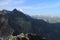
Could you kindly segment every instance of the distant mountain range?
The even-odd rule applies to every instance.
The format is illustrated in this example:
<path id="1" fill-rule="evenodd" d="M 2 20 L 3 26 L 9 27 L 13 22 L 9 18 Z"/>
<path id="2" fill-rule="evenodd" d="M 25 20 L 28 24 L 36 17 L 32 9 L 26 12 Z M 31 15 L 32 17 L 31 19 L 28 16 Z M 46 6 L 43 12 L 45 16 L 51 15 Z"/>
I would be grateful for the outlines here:
<path id="1" fill-rule="evenodd" d="M 4 10 L 0 11 L 0 37 L 4 37 L 5 38 L 7 36 L 11 35 L 11 34 L 15 36 L 21 33 L 25 33 L 23 34 L 29 33 L 33 33 L 41 35 L 44 37 L 45 37 L 49 40 L 60 40 L 60 23 L 59 22 L 55 23 L 49 23 L 49 21 L 50 20 L 52 20 L 50 19 L 49 18 L 49 17 L 46 19 L 48 21 L 46 21 L 45 22 L 45 18 L 43 18 L 43 16 L 41 20 L 40 18 L 41 18 L 40 16 L 39 19 L 35 18 L 37 17 L 30 17 L 30 16 L 23 13 L 24 12 L 19 11 L 16 9 L 15 9 L 12 11 Z M 51 21 L 52 22 L 55 20 Z M 49 20 L 48 20 L 47 19 L 49 19 Z"/>
<path id="2" fill-rule="evenodd" d="M 47 22 L 52 23 L 56 23 L 60 22 L 60 17 L 55 17 L 45 16 L 33 15 L 35 16 L 31 16 L 36 19 L 41 19 Z"/>

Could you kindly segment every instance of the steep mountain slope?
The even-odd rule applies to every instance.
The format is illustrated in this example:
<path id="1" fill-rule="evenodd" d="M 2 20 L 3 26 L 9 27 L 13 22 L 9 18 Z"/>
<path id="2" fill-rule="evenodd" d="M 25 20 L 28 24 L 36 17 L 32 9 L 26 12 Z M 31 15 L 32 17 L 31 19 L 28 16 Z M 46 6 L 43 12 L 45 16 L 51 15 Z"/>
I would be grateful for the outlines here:
<path id="1" fill-rule="evenodd" d="M 44 20 L 41 20 L 41 19 L 34 19 L 34 18 L 32 18 L 31 17 L 23 13 L 24 13 L 15 9 L 9 14 L 9 24 L 10 24 L 10 26 L 16 31 L 13 33 L 13 35 L 16 35 L 22 32 L 22 33 L 36 33 L 36 34 L 39 34 L 48 38 L 49 40 L 58 40 L 60 36 L 57 36 L 60 35 L 59 33 L 59 29 L 60 29 L 59 25 L 60 26 L 60 23 L 58 24 L 58 23 L 56 23 L 54 24 L 54 23 L 49 23 L 44 21 Z M 57 27 L 58 26 L 58 27 Z M 59 29 L 58 29 L 59 28 Z M 56 30 L 56 31 L 55 31 Z M 58 32 L 57 32 L 58 31 Z M 58 35 L 57 34 L 58 34 Z"/>
<path id="2" fill-rule="evenodd" d="M 48 33 L 50 29 L 49 28 L 51 27 L 47 26 L 50 24 L 42 20 L 40 20 L 34 19 L 27 15 L 22 12 L 19 11 L 15 9 L 10 13 L 8 13 L 9 17 L 9 20 L 8 18 L 10 26 L 15 30 L 14 34 L 16 35 L 17 35 L 18 32 L 18 34 L 22 32 L 23 33 L 33 33 L 40 34 L 41 32 L 46 34 L 47 33 Z M 45 26 L 44 27 L 44 25 L 45 25 Z M 43 29 L 44 29 L 44 30 L 43 31 Z M 48 30 L 48 31 L 47 32 L 47 30 Z M 16 34 L 15 34 L 15 33 L 16 33 Z"/>
<path id="3" fill-rule="evenodd" d="M 60 29 L 59 25 L 60 26 L 60 23 L 49 23 L 41 19 L 35 19 L 35 18 L 30 17 L 30 16 L 23 13 L 23 12 L 17 10 L 17 9 L 14 9 L 13 11 L 7 11 L 7 10 L 0 11 L 0 30 L 1 32 L 0 33 L 2 33 L 3 37 L 4 35 L 7 35 L 7 32 L 9 36 L 11 34 L 15 36 L 16 35 L 20 34 L 20 33 L 24 33 L 25 35 L 26 33 L 35 33 L 35 34 L 38 34 L 44 36 L 48 38 L 48 40 L 58 40 L 60 36 L 57 36 L 60 35 L 59 33 L 59 29 Z M 12 31 L 12 30 L 14 30 Z M 15 31 L 13 32 L 13 31 Z M 4 25 L 4 26 L 3 25 Z M 58 27 L 57 26 L 58 26 Z M 1 35 L 1 34 L 0 35 Z M 58 35 L 57 35 L 58 34 Z"/>

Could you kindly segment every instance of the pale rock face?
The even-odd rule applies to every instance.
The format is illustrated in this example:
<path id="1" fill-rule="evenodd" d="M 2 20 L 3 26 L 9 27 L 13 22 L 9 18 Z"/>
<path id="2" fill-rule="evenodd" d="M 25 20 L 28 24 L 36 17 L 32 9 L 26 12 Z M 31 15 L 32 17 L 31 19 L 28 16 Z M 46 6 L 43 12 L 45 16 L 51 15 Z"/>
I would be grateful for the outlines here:
<path id="1" fill-rule="evenodd" d="M 3 37 L 0 37 L 0 40 L 3 40 Z"/>
<path id="2" fill-rule="evenodd" d="M 24 37 L 24 33 L 20 33 L 22 34 L 17 35 L 17 37 L 22 37 L 20 38 Z"/>
<path id="3" fill-rule="evenodd" d="M 19 11 L 24 12 L 24 10 L 23 9 L 19 9 Z"/>

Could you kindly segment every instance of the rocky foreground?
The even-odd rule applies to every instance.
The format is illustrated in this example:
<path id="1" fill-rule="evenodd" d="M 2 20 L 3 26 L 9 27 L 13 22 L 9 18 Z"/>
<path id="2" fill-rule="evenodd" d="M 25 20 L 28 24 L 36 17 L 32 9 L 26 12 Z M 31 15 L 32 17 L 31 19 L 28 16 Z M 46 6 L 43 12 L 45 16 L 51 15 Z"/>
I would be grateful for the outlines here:
<path id="1" fill-rule="evenodd" d="M 16 36 L 11 35 L 9 36 L 9 40 L 47 40 L 47 38 L 43 37 L 39 36 L 41 35 L 32 34 L 28 34 L 28 33 L 24 35 L 22 32 L 21 34 L 20 34 Z"/>

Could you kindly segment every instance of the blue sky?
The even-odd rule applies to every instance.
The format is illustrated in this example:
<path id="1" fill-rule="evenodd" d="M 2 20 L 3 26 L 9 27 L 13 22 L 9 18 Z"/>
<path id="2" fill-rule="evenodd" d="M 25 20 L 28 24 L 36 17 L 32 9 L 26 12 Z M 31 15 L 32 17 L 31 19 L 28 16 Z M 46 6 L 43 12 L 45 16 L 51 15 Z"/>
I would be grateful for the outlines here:
<path id="1" fill-rule="evenodd" d="M 23 10 L 23 12 L 29 15 L 39 15 L 52 16 L 59 16 L 60 18 L 60 0 L 0 0 L 0 10 L 5 9 L 9 10 L 13 10 L 15 8 L 19 10 Z"/>

